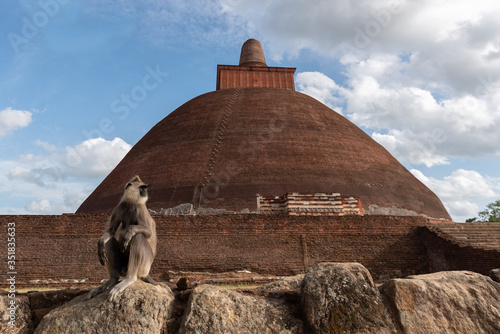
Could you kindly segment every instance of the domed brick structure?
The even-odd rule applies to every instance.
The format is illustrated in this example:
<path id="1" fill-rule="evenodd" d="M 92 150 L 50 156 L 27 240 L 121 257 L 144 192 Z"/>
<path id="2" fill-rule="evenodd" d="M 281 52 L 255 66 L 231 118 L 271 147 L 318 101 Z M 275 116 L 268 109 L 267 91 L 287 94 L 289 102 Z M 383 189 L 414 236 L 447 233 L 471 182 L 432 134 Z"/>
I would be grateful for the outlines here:
<path id="1" fill-rule="evenodd" d="M 150 185 L 148 208 L 155 210 L 172 207 L 184 203 L 192 203 L 195 207 L 218 208 L 237 211 L 247 208 L 254 211 L 257 205 L 256 194 L 280 196 L 288 192 L 311 193 L 336 193 L 360 198 L 365 213 L 420 214 L 435 218 L 451 219 L 437 196 L 418 180 L 387 151 L 353 123 L 313 98 L 295 91 L 293 79 L 294 68 L 267 67 L 259 41 L 249 40 L 243 46 L 239 66 L 218 65 L 217 90 L 194 98 L 178 108 L 153 127 L 133 148 L 78 209 L 77 213 L 110 212 L 119 201 L 125 183 L 136 173 Z"/>

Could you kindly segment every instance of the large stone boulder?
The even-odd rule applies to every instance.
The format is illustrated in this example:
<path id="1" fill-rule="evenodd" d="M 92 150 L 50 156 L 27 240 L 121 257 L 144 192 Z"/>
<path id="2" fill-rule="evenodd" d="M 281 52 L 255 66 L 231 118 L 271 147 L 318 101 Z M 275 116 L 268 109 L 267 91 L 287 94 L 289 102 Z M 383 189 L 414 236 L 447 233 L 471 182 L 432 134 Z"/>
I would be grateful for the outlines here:
<path id="1" fill-rule="evenodd" d="M 155 286 L 139 280 L 124 290 L 116 304 L 107 300 L 109 290 L 91 299 L 87 300 L 85 295 L 77 297 L 64 305 L 49 312 L 42 320 L 34 333 L 58 334 L 71 333 L 95 333 L 99 334 L 120 333 L 146 333 L 150 334 L 157 333 L 166 333 L 167 322 L 173 310 L 174 296 L 170 288 L 162 284 Z"/>
<path id="2" fill-rule="evenodd" d="M 324 334 L 329 333 L 396 333 L 395 327 L 384 305 L 381 297 L 367 269 L 359 263 L 322 263 L 314 266 L 306 273 L 302 284 L 301 297 L 304 316 L 308 327 L 311 332 Z"/>
<path id="3" fill-rule="evenodd" d="M 29 299 L 26 295 L 20 295 L 16 296 L 12 293 L 9 294 L 4 294 L 0 295 L 0 313 L 1 317 L 0 324 L 0 333 L 13 334 L 27 334 L 33 332 L 33 327 L 31 319 L 32 315 Z"/>
<path id="4" fill-rule="evenodd" d="M 289 290 L 300 290 L 304 276 L 306 276 L 303 274 L 293 276 L 285 277 L 274 282 L 268 283 L 260 286 L 256 290 L 276 291 Z"/>
<path id="5" fill-rule="evenodd" d="M 63 305 L 78 296 L 89 292 L 89 288 L 85 289 L 66 289 L 62 290 L 40 291 L 35 291 L 27 293 L 28 299 L 29 297 L 30 307 L 32 314 L 33 327 L 36 328 L 40 322 L 43 317 L 52 310 Z"/>
<path id="6" fill-rule="evenodd" d="M 401 332 L 407 333 L 500 333 L 500 285 L 487 277 L 476 273 L 464 271 L 456 272 L 441 272 L 423 275 L 411 276 L 405 279 L 394 279 L 383 285 L 381 289 L 383 293 L 388 299 L 396 312 Z"/>
<path id="7" fill-rule="evenodd" d="M 500 268 L 496 268 L 498 269 L 492 269 L 489 274 L 490 278 L 496 282 L 500 283 Z"/>
<path id="8" fill-rule="evenodd" d="M 258 298 L 247 296 L 237 292 L 209 285 L 200 285 L 192 291 L 182 322 L 179 334 L 232 333 L 238 334 L 249 333 L 267 334 L 276 333 L 284 334 L 288 333 L 293 334 L 302 333 L 302 321 L 294 316 L 288 307 L 282 303 L 264 298 Z"/>

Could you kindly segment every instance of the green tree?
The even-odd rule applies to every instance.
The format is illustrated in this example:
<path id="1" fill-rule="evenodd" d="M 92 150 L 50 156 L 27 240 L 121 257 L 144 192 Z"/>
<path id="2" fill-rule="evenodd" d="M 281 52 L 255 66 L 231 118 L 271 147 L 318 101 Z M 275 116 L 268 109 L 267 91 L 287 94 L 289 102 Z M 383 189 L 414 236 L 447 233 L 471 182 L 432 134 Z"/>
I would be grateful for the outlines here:
<path id="1" fill-rule="evenodd" d="M 480 217 L 470 218 L 465 221 L 467 222 L 474 222 L 478 221 L 483 222 L 500 222 L 500 200 L 497 200 L 497 201 L 490 203 L 487 205 L 485 210 L 479 212 L 478 215 Z"/>
<path id="2" fill-rule="evenodd" d="M 481 211 L 478 213 L 480 222 L 481 221 L 494 222 L 500 222 L 500 200 L 497 200 L 497 201 L 490 203 L 487 205 L 485 210 Z"/>

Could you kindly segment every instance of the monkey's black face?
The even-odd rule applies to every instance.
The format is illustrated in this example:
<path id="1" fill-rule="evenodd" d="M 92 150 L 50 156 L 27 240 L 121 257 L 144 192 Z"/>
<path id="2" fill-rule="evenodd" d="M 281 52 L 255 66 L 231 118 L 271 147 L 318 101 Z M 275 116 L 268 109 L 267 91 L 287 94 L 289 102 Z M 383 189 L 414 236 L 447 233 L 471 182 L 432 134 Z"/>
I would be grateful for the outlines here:
<path id="1" fill-rule="evenodd" d="M 139 193 L 141 197 L 146 197 L 148 196 L 147 191 L 147 189 L 148 185 L 141 185 L 139 188 Z"/>
<path id="2" fill-rule="evenodd" d="M 130 180 L 128 184 L 126 185 L 123 199 L 136 204 L 141 203 L 145 203 L 148 199 L 148 195 L 147 190 L 148 184 L 143 183 L 140 179 L 139 176 L 135 176 L 134 178 Z"/>

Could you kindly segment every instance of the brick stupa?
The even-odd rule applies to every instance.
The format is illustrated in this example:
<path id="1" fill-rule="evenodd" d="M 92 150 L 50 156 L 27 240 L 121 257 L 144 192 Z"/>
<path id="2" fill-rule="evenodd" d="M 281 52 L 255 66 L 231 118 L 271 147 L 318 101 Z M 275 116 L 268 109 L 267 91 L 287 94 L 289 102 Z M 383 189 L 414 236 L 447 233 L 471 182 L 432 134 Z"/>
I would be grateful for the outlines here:
<path id="1" fill-rule="evenodd" d="M 293 76 L 296 68 L 268 67 L 259 41 L 250 38 L 242 47 L 239 66 L 218 65 L 216 91 L 204 94 L 189 101 L 171 113 L 156 125 L 139 141 L 78 209 L 77 213 L 110 213 L 122 195 L 124 184 L 136 173 L 146 182 L 151 184 L 148 207 L 157 211 L 184 203 L 192 203 L 195 207 L 218 208 L 235 211 L 245 209 L 256 210 L 256 195 L 281 196 L 289 191 L 306 194 L 323 193 L 338 193 L 359 198 L 366 214 L 423 215 L 434 218 L 451 219 L 437 196 L 418 180 L 385 149 L 346 118 L 309 96 L 295 91 Z"/>

